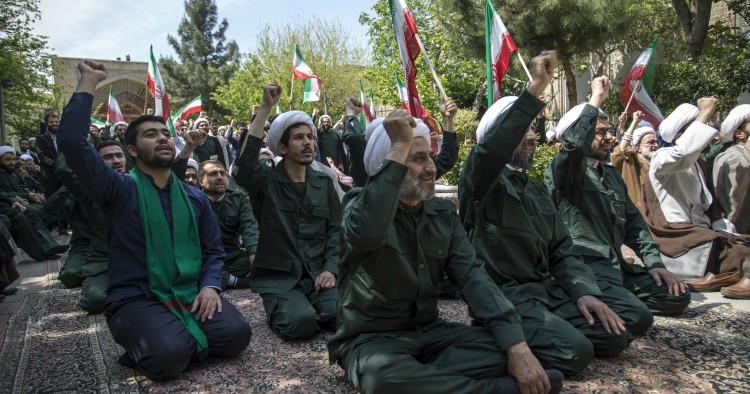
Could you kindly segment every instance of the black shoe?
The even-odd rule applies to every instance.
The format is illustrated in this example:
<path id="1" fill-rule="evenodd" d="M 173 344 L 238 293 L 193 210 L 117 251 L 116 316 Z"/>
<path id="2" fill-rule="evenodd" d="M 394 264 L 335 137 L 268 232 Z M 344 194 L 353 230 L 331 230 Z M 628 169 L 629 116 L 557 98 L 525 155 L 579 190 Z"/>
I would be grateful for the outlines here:
<path id="1" fill-rule="evenodd" d="M 505 376 L 498 379 L 499 392 L 503 394 L 520 394 L 520 389 L 515 378 L 509 376 Z M 551 389 L 549 393 L 552 394 L 556 394 L 561 391 L 563 384 L 563 374 L 559 371 L 554 369 L 544 370 L 549 380 Z"/>
<path id="2" fill-rule="evenodd" d="M 13 295 L 17 293 L 18 289 L 18 288 L 13 287 L 15 288 L 10 289 L 6 289 L 1 292 L 0 291 L 0 295 L 7 296 Z"/>
<path id="3" fill-rule="evenodd" d="M 243 278 L 237 278 L 234 288 L 239 289 L 245 289 L 249 288 L 249 278 L 241 277 Z"/>
<path id="4" fill-rule="evenodd" d="M 118 362 L 119 363 L 123 366 L 130 368 L 136 368 L 136 363 L 128 356 L 127 352 L 125 352 L 119 357 Z"/>
<path id="5" fill-rule="evenodd" d="M 45 256 L 49 256 L 59 254 L 61 254 L 65 252 L 70 248 L 70 244 L 61 245 L 57 244 L 59 245 L 54 246 L 48 250 L 44 251 Z"/>

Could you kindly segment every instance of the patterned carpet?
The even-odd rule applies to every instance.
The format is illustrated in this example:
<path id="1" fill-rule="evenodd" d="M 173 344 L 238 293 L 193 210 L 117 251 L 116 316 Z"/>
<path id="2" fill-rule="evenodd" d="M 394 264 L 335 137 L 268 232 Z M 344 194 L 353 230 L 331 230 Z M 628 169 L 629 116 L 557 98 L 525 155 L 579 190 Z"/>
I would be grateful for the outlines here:
<path id="1" fill-rule="evenodd" d="M 200 392 L 343 393 L 356 392 L 338 366 L 329 366 L 326 345 L 331 333 L 325 332 L 308 341 L 286 342 L 279 339 L 266 327 L 260 297 L 246 289 L 224 293 L 249 319 L 254 332 L 249 348 L 234 360 L 211 360 L 204 364 L 195 363 L 178 379 L 164 383 L 155 383 L 116 362 L 122 350 L 112 341 L 103 316 L 86 314 L 76 307 L 79 292 L 75 290 L 53 289 L 27 296 L 17 314 L 11 319 L 0 354 L 0 393 L 59 392 L 93 393 L 100 392 Z M 655 325 L 645 337 L 638 338 L 627 351 L 615 359 L 594 361 L 585 372 L 565 382 L 565 392 L 606 393 L 675 393 L 746 392 L 750 366 L 750 314 L 733 310 L 729 305 L 695 303 L 682 318 L 657 318 Z M 446 320 L 467 322 L 466 308 L 460 301 L 441 300 L 441 313 Z"/>

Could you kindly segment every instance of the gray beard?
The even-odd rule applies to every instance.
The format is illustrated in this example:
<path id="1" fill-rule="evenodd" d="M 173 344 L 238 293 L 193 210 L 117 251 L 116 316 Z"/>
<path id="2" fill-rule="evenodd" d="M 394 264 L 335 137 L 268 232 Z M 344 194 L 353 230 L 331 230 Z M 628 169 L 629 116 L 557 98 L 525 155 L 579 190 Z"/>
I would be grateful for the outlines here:
<path id="1" fill-rule="evenodd" d="M 512 163 L 517 167 L 519 167 L 523 170 L 527 170 L 533 167 L 534 157 L 535 150 L 529 153 L 522 153 L 522 146 L 519 146 L 515 151 L 513 155 Z"/>
<path id="2" fill-rule="evenodd" d="M 641 151 L 641 155 L 646 159 L 646 161 L 650 162 L 655 152 L 650 150 L 646 151 Z"/>
<path id="3" fill-rule="evenodd" d="M 422 188 L 418 177 L 411 174 L 407 173 L 402 183 L 400 191 L 400 196 L 405 199 L 409 200 L 424 201 L 428 200 L 434 196 L 435 192 L 434 183 L 429 188 Z"/>

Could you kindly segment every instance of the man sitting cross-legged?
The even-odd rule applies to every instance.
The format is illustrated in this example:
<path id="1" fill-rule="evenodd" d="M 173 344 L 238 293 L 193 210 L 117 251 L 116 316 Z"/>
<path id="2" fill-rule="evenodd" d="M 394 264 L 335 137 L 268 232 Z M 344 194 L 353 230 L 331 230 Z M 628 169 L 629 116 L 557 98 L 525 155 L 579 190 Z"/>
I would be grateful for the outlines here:
<path id="1" fill-rule="evenodd" d="M 598 287 L 594 273 L 573 250 L 573 242 L 544 185 L 531 179 L 523 172 L 533 165 L 537 136 L 531 123 L 545 104 L 537 98 L 542 93 L 551 79 L 556 66 L 555 51 L 547 51 L 532 59 L 530 68 L 534 78 L 528 89 L 517 98 L 513 96 L 500 98 L 484 115 L 477 130 L 477 144 L 467 158 L 461 177 L 461 216 L 478 257 L 485 262 L 485 268 L 515 308 L 520 319 L 525 339 L 532 351 L 543 365 L 572 375 L 581 372 L 594 357 L 615 357 L 628 346 L 628 338 L 623 321 L 609 308 Z"/>
<path id="2" fill-rule="evenodd" d="M 110 278 L 105 310 L 108 325 L 115 341 L 127 350 L 121 361 L 134 366 L 149 378 L 156 380 L 176 377 L 186 368 L 194 354 L 201 358 L 208 356 L 233 357 L 243 351 L 249 343 L 251 332 L 248 322 L 232 304 L 219 296 L 224 253 L 216 220 L 205 195 L 198 190 L 182 184 L 170 170 L 175 154 L 174 142 L 162 117 L 148 115 L 138 118 L 129 125 L 125 137 L 128 149 L 137 167 L 128 175 L 120 174 L 109 168 L 87 141 L 87 125 L 91 112 L 93 96 L 97 83 L 107 78 L 107 70 L 102 64 L 87 60 L 79 63 L 80 78 L 76 92 L 68 103 L 58 137 L 58 144 L 70 167 L 77 175 L 81 184 L 107 217 Z"/>
<path id="3" fill-rule="evenodd" d="M 524 393 L 558 392 L 563 382 L 559 371 L 545 372 L 526 344 L 520 322 L 511 305 L 477 259 L 451 202 L 433 197 L 436 171 L 427 126 L 413 118 L 405 110 L 396 110 L 374 131 L 368 143 L 364 160 L 370 178 L 363 188 L 350 191 L 345 197 L 342 224 L 345 248 L 342 258 L 337 330 L 329 345 L 329 360 L 340 364 L 354 385 L 363 393 L 432 393 L 437 392 L 460 393 L 517 392 L 519 384 Z M 447 274 L 484 328 L 446 322 L 439 318 L 438 300 L 443 272 Z"/>

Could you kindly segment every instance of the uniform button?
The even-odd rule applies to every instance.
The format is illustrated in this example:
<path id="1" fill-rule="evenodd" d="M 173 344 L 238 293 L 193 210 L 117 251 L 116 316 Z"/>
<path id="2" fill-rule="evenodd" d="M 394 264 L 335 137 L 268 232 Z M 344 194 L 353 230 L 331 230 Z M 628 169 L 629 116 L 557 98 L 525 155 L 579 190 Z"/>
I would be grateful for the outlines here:
<path id="1" fill-rule="evenodd" d="M 424 264 L 420 264 L 419 267 L 420 269 L 424 269 Z"/>
<path id="2" fill-rule="evenodd" d="M 437 253 L 440 254 L 444 253 L 443 252 L 442 249 L 437 249 Z"/>

